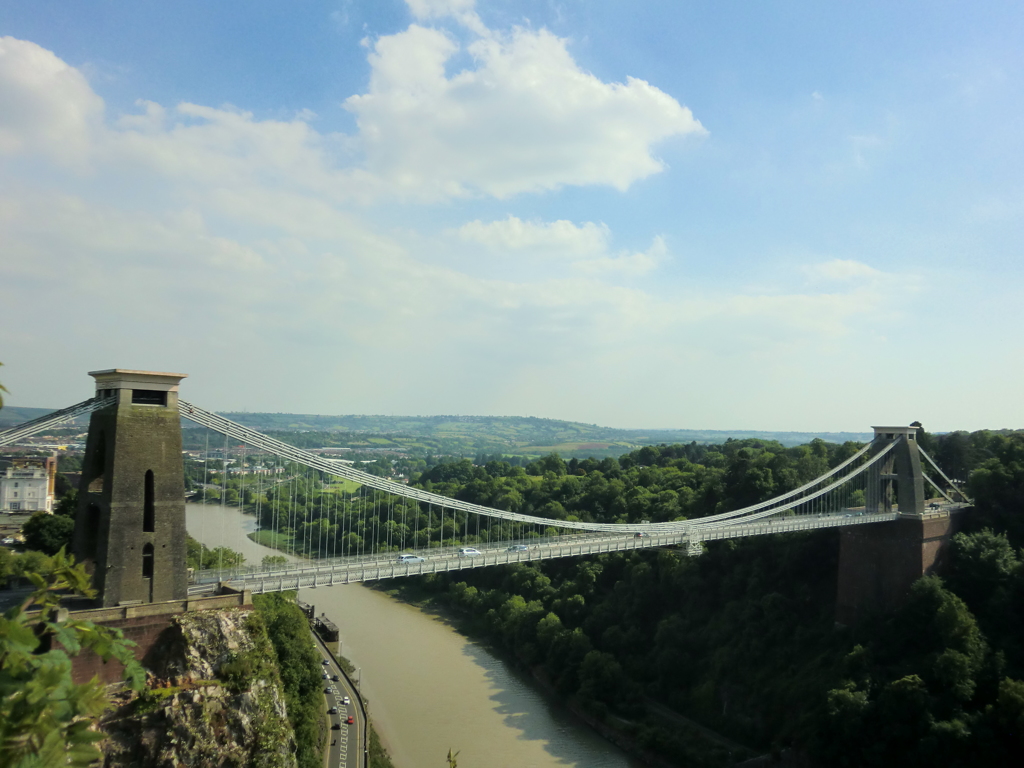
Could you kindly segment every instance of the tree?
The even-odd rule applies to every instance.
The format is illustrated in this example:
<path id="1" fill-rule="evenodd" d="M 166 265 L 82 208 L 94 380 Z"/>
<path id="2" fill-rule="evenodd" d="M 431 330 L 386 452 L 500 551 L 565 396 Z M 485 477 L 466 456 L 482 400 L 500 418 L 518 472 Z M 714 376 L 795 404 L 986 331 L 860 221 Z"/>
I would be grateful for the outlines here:
<path id="1" fill-rule="evenodd" d="M 987 460 L 971 473 L 968 492 L 975 502 L 977 512 L 988 525 L 1006 532 L 1011 543 L 1018 546 L 1024 541 L 1024 517 L 1019 513 L 1024 507 L 1024 463 L 1011 454 L 1003 458 L 992 458 Z M 1024 438 L 1013 442 L 1024 447 Z"/>
<path id="2" fill-rule="evenodd" d="M 12 768 L 49 768 L 59 766 L 89 766 L 101 757 L 95 743 L 104 736 L 91 727 L 107 705 L 104 687 L 97 678 L 78 686 L 72 682 L 70 656 L 89 649 L 105 660 L 115 658 L 125 666 L 125 679 L 131 689 L 140 690 L 145 682 L 145 671 L 131 653 L 132 642 L 124 639 L 122 631 L 63 616 L 60 610 L 60 594 L 67 592 L 92 597 L 95 593 L 89 586 L 89 577 L 82 566 L 76 566 L 72 558 L 60 551 L 42 567 L 25 573 L 36 589 L 24 602 L 10 609 L 0 617 L 0 765 Z M 30 617 L 29 610 L 39 610 L 38 615 Z"/>
<path id="3" fill-rule="evenodd" d="M 10 577 L 14 574 L 15 560 L 15 556 L 10 550 L 5 547 L 0 547 L 0 587 L 5 585 Z"/>
<path id="4" fill-rule="evenodd" d="M 950 543 L 945 577 L 950 589 L 964 600 L 974 613 L 978 613 L 997 592 L 1007 586 L 1019 566 L 1017 555 L 1004 534 L 997 534 L 986 528 L 979 532 L 969 534 L 957 533 Z"/>
<path id="5" fill-rule="evenodd" d="M 72 489 L 63 495 L 57 502 L 54 508 L 54 514 L 68 517 L 73 519 L 76 513 L 78 498 L 78 493 L 77 489 Z"/>
<path id="6" fill-rule="evenodd" d="M 579 672 L 580 684 L 578 695 L 586 699 L 610 704 L 625 698 L 627 686 L 625 676 L 621 666 L 614 656 L 608 653 L 592 650 L 584 656 Z"/>
<path id="7" fill-rule="evenodd" d="M 540 475 L 550 471 L 559 476 L 567 474 L 567 466 L 556 451 L 543 457 L 536 462 L 537 467 Z"/>
<path id="8" fill-rule="evenodd" d="M 74 518 L 61 515 L 51 515 L 44 512 L 37 512 L 22 526 L 22 532 L 25 538 L 26 547 L 52 556 L 62 549 L 70 548 L 71 540 L 74 530 Z"/>
<path id="9" fill-rule="evenodd" d="M 187 535 L 186 546 L 186 557 L 187 567 L 197 570 L 220 568 L 232 568 L 243 564 L 245 560 L 243 554 L 226 547 L 217 547 L 213 549 L 206 548 L 197 540 Z"/>

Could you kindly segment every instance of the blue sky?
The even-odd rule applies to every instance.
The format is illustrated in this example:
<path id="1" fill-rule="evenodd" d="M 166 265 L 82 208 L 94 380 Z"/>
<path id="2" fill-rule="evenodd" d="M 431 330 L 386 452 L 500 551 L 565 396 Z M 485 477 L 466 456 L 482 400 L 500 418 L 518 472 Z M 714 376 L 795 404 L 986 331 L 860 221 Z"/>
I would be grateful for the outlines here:
<path id="1" fill-rule="evenodd" d="M 0 359 L 11 405 L 64 406 L 89 395 L 88 369 L 126 367 L 187 372 L 186 397 L 213 409 L 343 413 L 535 415 L 626 427 L 862 431 L 872 424 L 923 421 L 930 429 L 1024 427 L 1023 261 L 1024 12 L 1018 3 L 474 2 L 470 0 L 371 2 L 0 2 L 0 297 L 8 318 L 0 327 Z"/>

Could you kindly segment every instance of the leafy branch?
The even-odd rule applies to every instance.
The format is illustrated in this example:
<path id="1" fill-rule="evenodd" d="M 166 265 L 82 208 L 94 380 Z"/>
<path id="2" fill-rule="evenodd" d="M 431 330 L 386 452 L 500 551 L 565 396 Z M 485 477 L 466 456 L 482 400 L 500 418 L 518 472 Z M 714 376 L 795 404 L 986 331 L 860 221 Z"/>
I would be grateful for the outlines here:
<path id="1" fill-rule="evenodd" d="M 63 550 L 25 574 L 35 588 L 29 597 L 0 616 L 0 765 L 16 768 L 44 768 L 71 766 L 86 768 L 102 756 L 95 745 L 104 736 L 93 726 L 108 704 L 103 686 L 97 677 L 84 684 L 73 683 L 71 656 L 88 650 L 106 661 L 113 658 L 123 664 L 126 683 L 136 691 L 145 685 L 145 671 L 132 652 L 133 643 L 125 638 L 120 630 L 69 617 L 60 604 L 62 596 L 70 593 L 90 597 L 95 596 L 85 569 Z"/>

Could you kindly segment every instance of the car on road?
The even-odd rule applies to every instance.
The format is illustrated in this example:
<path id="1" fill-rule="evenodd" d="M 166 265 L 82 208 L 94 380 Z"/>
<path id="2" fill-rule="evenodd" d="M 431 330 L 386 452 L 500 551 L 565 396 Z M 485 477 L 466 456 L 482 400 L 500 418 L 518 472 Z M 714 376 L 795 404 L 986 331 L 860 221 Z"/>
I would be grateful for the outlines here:
<path id="1" fill-rule="evenodd" d="M 324 689 L 324 693 L 327 694 L 333 693 L 332 692 L 331 688 L 329 688 L 329 687 Z"/>
<path id="2" fill-rule="evenodd" d="M 332 681 L 336 682 L 340 682 L 340 679 L 338 675 L 333 675 L 331 678 Z"/>
<path id="3" fill-rule="evenodd" d="M 330 662 L 326 659 L 322 659 L 321 664 L 324 665 L 329 665 Z"/>
<path id="4" fill-rule="evenodd" d="M 354 724 L 355 720 L 353 715 L 349 715 L 347 718 L 346 723 L 349 724 Z"/>
<path id="5" fill-rule="evenodd" d="M 322 679 L 327 680 L 329 679 L 329 675 L 327 673 L 323 673 L 322 675 Z"/>
<path id="6" fill-rule="evenodd" d="M 510 546 L 505 550 L 508 552 L 513 552 L 528 551 L 529 547 L 524 544 L 516 544 Z"/>
<path id="7" fill-rule="evenodd" d="M 343 698 L 342 696 L 342 704 L 347 706 L 351 704 L 350 698 L 348 696 L 344 696 Z"/>
<path id="8" fill-rule="evenodd" d="M 341 726 L 341 722 L 334 722 L 332 726 L 332 730 L 340 730 Z"/>
<path id="9" fill-rule="evenodd" d="M 650 536 L 651 535 L 645 532 L 637 532 L 634 534 L 634 538 L 645 538 Z"/>
<path id="10" fill-rule="evenodd" d="M 424 562 L 426 558 L 412 554 L 400 554 L 395 561 L 398 563 L 403 563 Z"/>
<path id="11" fill-rule="evenodd" d="M 334 715 L 338 714 L 338 708 L 335 706 L 333 706 L 328 709 L 328 714 Z"/>
<path id="12" fill-rule="evenodd" d="M 459 549 L 458 554 L 459 557 L 471 557 L 478 556 L 482 554 L 479 550 L 471 547 L 463 547 Z"/>

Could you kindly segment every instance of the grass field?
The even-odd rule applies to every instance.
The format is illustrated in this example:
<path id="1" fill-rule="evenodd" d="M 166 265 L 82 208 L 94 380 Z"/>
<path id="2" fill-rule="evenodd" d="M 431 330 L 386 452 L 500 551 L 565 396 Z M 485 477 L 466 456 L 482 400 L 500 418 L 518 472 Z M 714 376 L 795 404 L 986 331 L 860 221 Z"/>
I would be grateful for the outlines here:
<path id="1" fill-rule="evenodd" d="M 355 481 L 344 479 L 335 479 L 326 490 L 333 493 L 355 493 L 361 486 L 361 484 Z"/>
<path id="2" fill-rule="evenodd" d="M 269 530 L 261 530 L 248 534 L 248 537 L 255 542 L 269 548 L 275 548 L 282 551 L 288 552 L 292 551 L 293 537 L 291 534 L 275 533 Z"/>
<path id="3" fill-rule="evenodd" d="M 588 452 L 605 452 L 610 449 L 618 454 L 634 450 L 640 446 L 631 443 L 615 442 L 565 442 L 551 445 L 538 445 L 518 446 L 514 449 L 518 453 L 546 455 L 556 451 L 564 457 L 568 455 L 577 455 Z"/>

